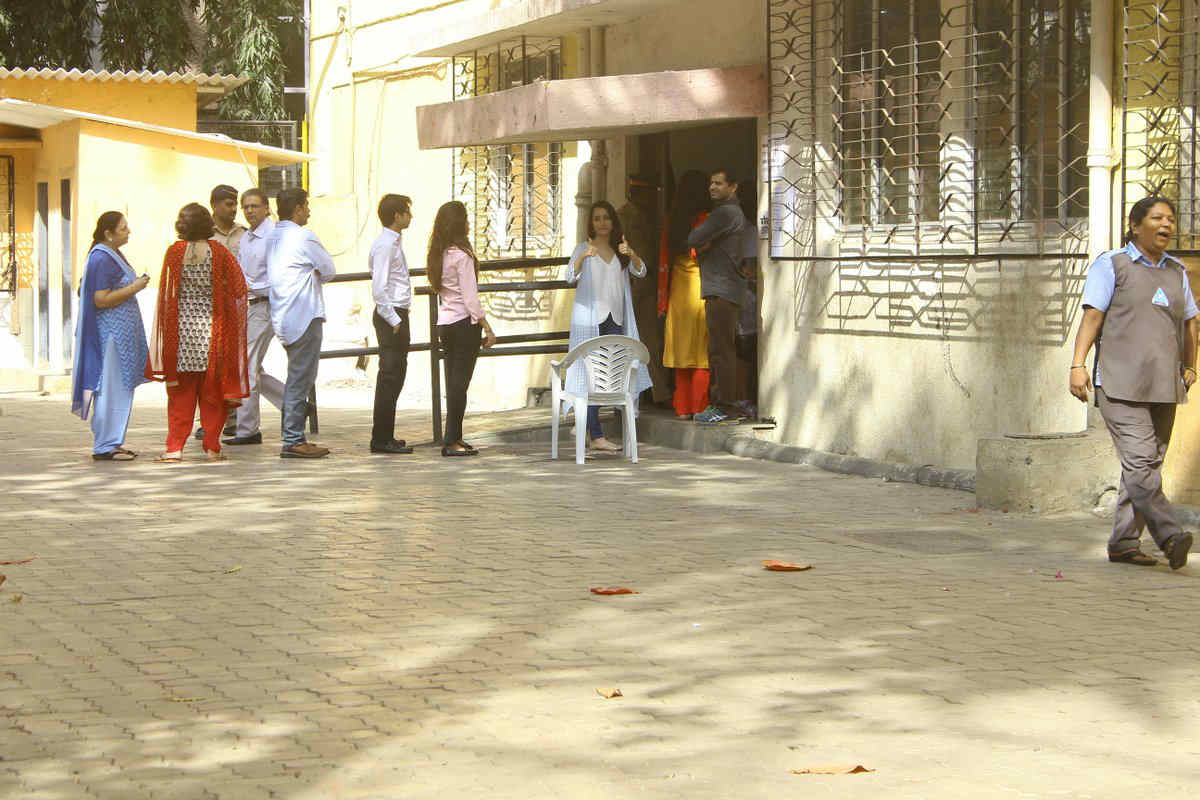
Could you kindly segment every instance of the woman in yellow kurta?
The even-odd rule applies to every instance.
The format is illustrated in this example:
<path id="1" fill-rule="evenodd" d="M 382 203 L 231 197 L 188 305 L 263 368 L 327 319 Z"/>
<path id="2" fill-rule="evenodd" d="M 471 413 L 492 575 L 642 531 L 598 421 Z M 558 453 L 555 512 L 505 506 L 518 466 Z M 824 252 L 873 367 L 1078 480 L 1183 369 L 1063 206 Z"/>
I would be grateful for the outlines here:
<path id="1" fill-rule="evenodd" d="M 678 418 L 690 418 L 707 406 L 710 374 L 708 359 L 708 344 L 705 309 L 701 293 L 700 270 L 695 251 L 687 247 L 687 234 L 705 219 L 709 210 L 708 179 L 702 172 L 692 170 L 684 173 L 681 178 L 669 224 L 663 232 L 660 254 L 658 312 L 666 316 L 663 359 L 663 366 L 675 369 L 675 389 L 673 403 Z"/>

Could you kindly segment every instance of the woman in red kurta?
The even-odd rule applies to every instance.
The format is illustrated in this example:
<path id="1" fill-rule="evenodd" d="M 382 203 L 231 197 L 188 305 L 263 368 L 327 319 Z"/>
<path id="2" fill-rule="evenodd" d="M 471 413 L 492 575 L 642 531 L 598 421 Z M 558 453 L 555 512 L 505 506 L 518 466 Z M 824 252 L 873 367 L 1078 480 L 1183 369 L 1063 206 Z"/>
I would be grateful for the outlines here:
<path id="1" fill-rule="evenodd" d="M 162 461 L 180 461 L 199 404 L 201 423 L 205 430 L 203 448 L 210 459 L 221 459 L 220 437 L 227 411 L 249 395 L 246 347 L 247 291 L 242 270 L 231 252 L 212 238 L 215 227 L 210 211 L 195 202 L 182 208 L 175 226 L 181 240 L 168 247 L 164 259 L 146 377 L 166 382 L 168 397 L 168 433 Z"/>

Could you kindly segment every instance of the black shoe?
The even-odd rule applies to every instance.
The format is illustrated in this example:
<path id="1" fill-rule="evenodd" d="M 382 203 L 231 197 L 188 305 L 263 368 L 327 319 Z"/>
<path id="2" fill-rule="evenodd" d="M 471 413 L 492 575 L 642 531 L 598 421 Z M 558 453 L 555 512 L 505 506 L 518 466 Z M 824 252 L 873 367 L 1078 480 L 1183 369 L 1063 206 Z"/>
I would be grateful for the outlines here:
<path id="1" fill-rule="evenodd" d="M 406 445 L 403 440 L 397 440 L 393 439 L 390 443 L 378 443 L 372 442 L 370 445 L 370 452 L 375 453 L 398 454 L 409 454 L 413 453 L 413 448 Z"/>
<path id="2" fill-rule="evenodd" d="M 222 435 L 227 436 L 234 436 L 236 433 L 236 424 L 231 424 L 225 426 L 222 431 Z"/>
<path id="3" fill-rule="evenodd" d="M 467 449 L 461 450 L 453 449 L 450 447 L 442 447 L 441 454 L 444 457 L 466 457 L 479 455 L 479 451 Z"/>
<path id="4" fill-rule="evenodd" d="M 1193 543 L 1193 535 L 1185 531 L 1171 538 L 1166 544 L 1164 551 L 1168 558 L 1171 569 L 1176 570 L 1186 565 L 1189 551 Z"/>
<path id="5" fill-rule="evenodd" d="M 262 444 L 263 441 L 261 431 L 248 436 L 234 436 L 230 438 L 222 439 L 222 443 L 226 445 L 253 445 Z"/>
<path id="6" fill-rule="evenodd" d="M 201 440 L 205 437 L 205 432 L 203 427 L 198 427 L 193 435 L 196 440 Z"/>
<path id="7" fill-rule="evenodd" d="M 478 452 L 478 449 L 462 440 L 458 440 L 457 444 L 469 451 L 474 452 Z"/>

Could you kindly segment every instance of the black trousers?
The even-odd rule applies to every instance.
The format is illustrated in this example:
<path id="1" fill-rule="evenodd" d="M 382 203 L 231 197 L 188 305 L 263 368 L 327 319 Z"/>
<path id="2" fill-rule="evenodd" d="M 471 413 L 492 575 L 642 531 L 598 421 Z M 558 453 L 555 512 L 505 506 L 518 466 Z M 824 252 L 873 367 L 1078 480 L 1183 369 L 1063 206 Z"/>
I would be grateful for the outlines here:
<path id="1" fill-rule="evenodd" d="M 400 316 L 400 324 L 396 332 L 375 310 L 373 320 L 379 348 L 379 366 L 375 392 L 371 444 L 387 444 L 394 439 L 396 405 L 406 378 L 408 354 L 411 340 L 408 309 L 396 307 L 395 311 Z"/>
<path id="2" fill-rule="evenodd" d="M 712 373 L 709 390 L 710 404 L 728 413 L 737 411 L 737 380 L 736 327 L 740 307 L 720 297 L 710 296 L 704 298 L 708 339 L 709 367 Z"/>
<path id="3" fill-rule="evenodd" d="M 444 365 L 446 388 L 446 421 L 443 444 L 447 446 L 463 440 L 462 426 L 466 405 L 467 393 L 481 346 L 481 326 L 472 323 L 469 317 L 451 324 L 438 326 L 438 334 L 444 356 Z"/>

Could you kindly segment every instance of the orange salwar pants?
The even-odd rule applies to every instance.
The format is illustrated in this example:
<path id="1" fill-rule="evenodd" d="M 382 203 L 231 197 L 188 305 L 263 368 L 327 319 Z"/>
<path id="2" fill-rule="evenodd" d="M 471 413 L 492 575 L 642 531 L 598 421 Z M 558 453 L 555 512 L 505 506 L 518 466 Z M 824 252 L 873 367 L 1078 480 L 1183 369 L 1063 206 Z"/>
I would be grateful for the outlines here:
<path id="1" fill-rule="evenodd" d="M 199 405 L 201 424 L 205 432 L 203 447 L 208 452 L 221 452 L 220 440 L 226 417 L 227 408 L 217 389 L 205 380 L 207 373 L 199 372 L 179 372 L 177 385 L 167 385 L 168 405 L 168 432 L 166 442 L 166 452 L 176 452 L 182 450 L 191 432 L 196 410 Z"/>
<path id="2" fill-rule="evenodd" d="M 693 415 L 702 411 L 707 407 L 709 386 L 711 371 L 705 368 L 675 368 L 675 389 L 673 403 L 676 414 L 680 416 Z"/>

